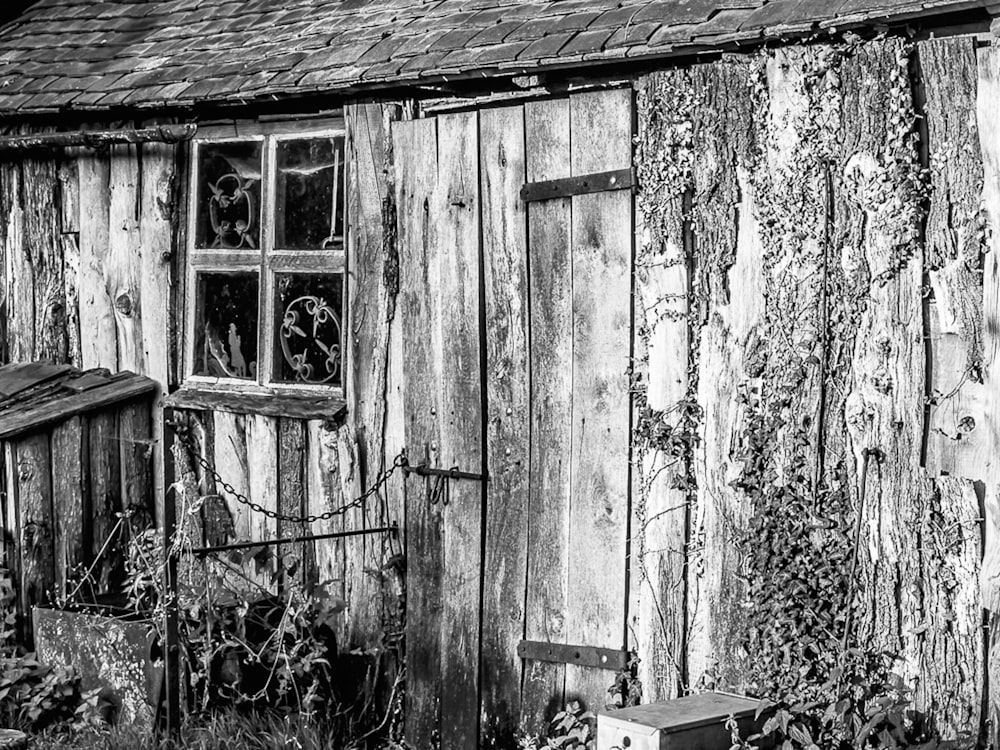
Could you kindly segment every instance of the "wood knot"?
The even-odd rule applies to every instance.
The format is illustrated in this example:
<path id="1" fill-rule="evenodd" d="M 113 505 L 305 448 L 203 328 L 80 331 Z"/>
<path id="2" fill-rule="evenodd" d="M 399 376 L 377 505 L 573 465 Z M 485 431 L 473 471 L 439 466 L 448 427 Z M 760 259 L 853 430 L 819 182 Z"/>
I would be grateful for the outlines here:
<path id="1" fill-rule="evenodd" d="M 877 392 L 884 394 L 888 394 L 892 390 L 893 382 L 891 375 L 887 373 L 879 373 L 872 377 L 872 385 Z"/>
<path id="2" fill-rule="evenodd" d="M 133 299 L 129 293 L 125 292 L 117 296 L 114 303 L 115 308 L 118 313 L 125 317 L 131 317 L 133 313 L 134 307 Z"/>
<path id="3" fill-rule="evenodd" d="M 960 419 L 957 425 L 959 433 L 963 433 L 967 434 L 972 432 L 976 426 L 976 420 L 971 416 L 965 416 Z"/>

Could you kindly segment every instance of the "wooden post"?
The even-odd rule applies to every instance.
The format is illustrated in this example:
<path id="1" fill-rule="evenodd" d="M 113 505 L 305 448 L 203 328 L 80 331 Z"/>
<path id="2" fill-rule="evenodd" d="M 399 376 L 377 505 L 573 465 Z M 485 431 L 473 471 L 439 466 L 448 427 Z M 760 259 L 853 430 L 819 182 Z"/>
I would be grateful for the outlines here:
<path id="1" fill-rule="evenodd" d="M 164 649 L 165 727 L 168 738 L 172 741 L 179 739 L 181 722 L 180 664 L 178 614 L 177 556 L 173 552 L 172 545 L 176 524 L 176 503 L 163 498 L 163 538 L 165 561 L 164 589 L 167 596 L 165 608 Z M 165 409 L 164 418 L 161 424 L 161 439 L 164 447 L 165 479 L 174 477 L 174 436 L 172 427 L 174 416 L 172 409 Z M 164 487 L 169 487 L 172 483 L 164 481 Z"/>

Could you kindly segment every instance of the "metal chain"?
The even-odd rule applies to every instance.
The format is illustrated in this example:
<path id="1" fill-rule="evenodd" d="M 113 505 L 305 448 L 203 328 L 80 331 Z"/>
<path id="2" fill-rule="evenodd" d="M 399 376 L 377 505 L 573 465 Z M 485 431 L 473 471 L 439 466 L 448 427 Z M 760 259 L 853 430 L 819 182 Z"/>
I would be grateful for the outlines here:
<path id="1" fill-rule="evenodd" d="M 380 474 L 373 485 L 362 494 L 347 504 L 321 514 L 302 516 L 287 515 L 264 507 L 239 492 L 219 474 L 217 470 L 203 457 L 189 436 L 187 427 L 179 424 L 172 424 L 176 437 L 185 448 L 192 460 L 198 463 L 214 480 L 217 486 L 222 488 L 229 495 L 239 503 L 260 514 L 279 521 L 294 523 L 310 523 L 327 520 L 344 514 L 353 509 L 358 508 L 385 486 L 396 471 L 409 465 L 405 449 L 401 450 L 389 467 Z"/>

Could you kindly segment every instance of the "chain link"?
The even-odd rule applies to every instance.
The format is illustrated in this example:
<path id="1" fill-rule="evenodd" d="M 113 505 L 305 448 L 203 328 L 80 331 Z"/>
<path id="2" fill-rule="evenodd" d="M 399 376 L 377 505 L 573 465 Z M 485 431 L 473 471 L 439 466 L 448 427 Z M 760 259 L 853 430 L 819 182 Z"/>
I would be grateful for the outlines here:
<path id="1" fill-rule="evenodd" d="M 351 510 L 361 507 L 367 500 L 381 490 L 397 470 L 408 466 L 405 448 L 401 450 L 389 467 L 380 474 L 373 485 L 362 494 L 347 504 L 320 514 L 301 516 L 288 515 L 263 507 L 238 491 L 220 475 L 218 471 L 203 457 L 190 437 L 188 428 L 184 425 L 175 423 L 171 425 L 178 440 L 184 447 L 192 459 L 213 478 L 217 486 L 221 488 L 239 503 L 262 515 L 280 521 L 292 523 L 310 523 L 327 520 L 344 514 Z"/>

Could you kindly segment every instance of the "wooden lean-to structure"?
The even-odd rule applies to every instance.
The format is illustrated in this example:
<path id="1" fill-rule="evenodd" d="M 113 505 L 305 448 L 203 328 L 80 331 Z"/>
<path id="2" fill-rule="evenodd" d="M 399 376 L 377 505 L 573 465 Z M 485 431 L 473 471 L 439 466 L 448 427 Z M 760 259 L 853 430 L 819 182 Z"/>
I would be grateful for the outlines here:
<path id="1" fill-rule="evenodd" d="M 251 511 L 178 445 L 166 456 L 162 437 L 151 454 L 159 499 L 177 481 L 181 495 L 222 497 L 229 526 L 199 515 L 206 544 L 398 527 L 401 532 L 319 540 L 301 553 L 308 576 L 335 583 L 347 605 L 338 636 L 343 647 L 379 654 L 387 630 L 405 630 L 407 734 L 421 748 L 439 731 L 443 748 L 487 747 L 543 720 L 570 697 L 599 707 L 628 650 L 636 651 L 646 701 L 707 687 L 746 689 L 752 653 L 748 622 L 771 601 L 759 591 L 773 558 L 748 553 L 747 532 L 785 512 L 768 488 L 784 487 L 797 502 L 839 488 L 843 524 L 861 514 L 854 627 L 859 641 L 894 653 L 898 670 L 945 735 L 994 736 L 1000 714 L 998 379 L 1000 196 L 1000 57 L 989 2 L 917 1 L 495 0 L 297 0 L 286 2 L 41 0 L 0 30 L 0 362 L 41 360 L 141 373 L 160 384 L 153 429 L 164 435 L 163 407 L 234 491 L 282 515 L 319 515 L 360 495 L 405 447 L 409 462 L 466 476 L 393 476 L 374 500 L 324 522 L 288 524 Z M 191 174 L 200 152 L 218 140 L 273 139 L 333 121 L 345 144 L 344 231 L 330 257 L 343 259 L 342 379 L 337 389 L 204 386 L 190 362 L 203 351 L 196 274 L 220 272 L 191 235 L 202 207 Z M 806 514 L 798 537 L 760 542 L 829 548 L 825 519 Z"/>

